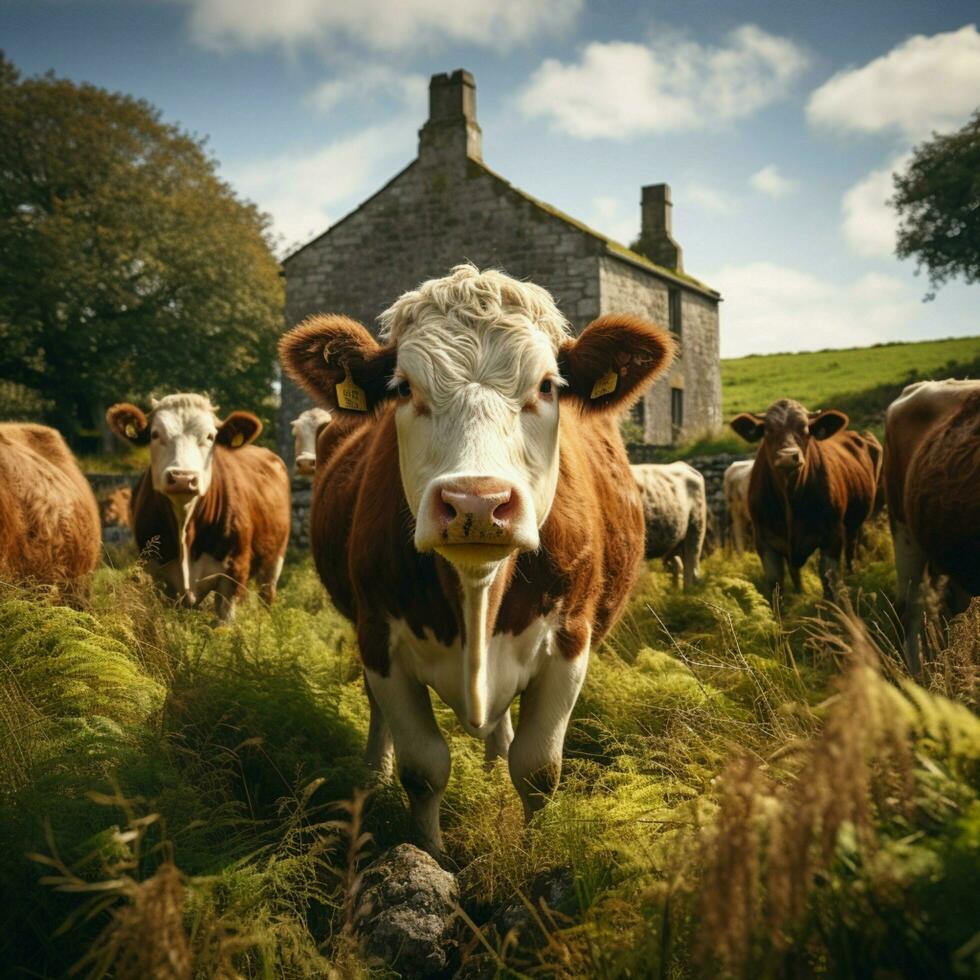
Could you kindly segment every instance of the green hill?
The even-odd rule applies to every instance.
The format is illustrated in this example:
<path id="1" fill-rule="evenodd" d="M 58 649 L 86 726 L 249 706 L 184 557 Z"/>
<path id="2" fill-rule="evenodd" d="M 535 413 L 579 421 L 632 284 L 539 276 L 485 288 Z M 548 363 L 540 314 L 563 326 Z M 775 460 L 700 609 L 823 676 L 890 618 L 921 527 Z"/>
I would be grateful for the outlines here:
<path id="1" fill-rule="evenodd" d="M 834 407 L 849 413 L 854 426 L 880 429 L 886 407 L 907 384 L 917 380 L 956 377 L 980 377 L 980 336 L 913 343 L 889 343 L 871 347 L 790 354 L 756 355 L 722 361 L 723 412 L 726 420 L 741 411 L 761 412 L 775 400 L 784 397 L 795 398 L 811 409 Z"/>

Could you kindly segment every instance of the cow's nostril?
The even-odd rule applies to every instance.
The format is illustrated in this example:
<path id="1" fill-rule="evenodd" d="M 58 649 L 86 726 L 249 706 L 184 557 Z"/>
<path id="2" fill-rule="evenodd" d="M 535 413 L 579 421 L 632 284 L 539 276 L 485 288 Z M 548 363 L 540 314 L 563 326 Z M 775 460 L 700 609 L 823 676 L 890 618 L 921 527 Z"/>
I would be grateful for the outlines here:
<path id="1" fill-rule="evenodd" d="M 450 498 L 450 491 L 443 489 L 435 503 L 436 516 L 442 523 L 450 523 L 457 518 L 457 510 Z"/>
<path id="2" fill-rule="evenodd" d="M 517 509 L 517 496 L 508 490 L 504 499 L 494 507 L 491 513 L 491 518 L 495 521 L 501 523 L 508 523 Z"/>

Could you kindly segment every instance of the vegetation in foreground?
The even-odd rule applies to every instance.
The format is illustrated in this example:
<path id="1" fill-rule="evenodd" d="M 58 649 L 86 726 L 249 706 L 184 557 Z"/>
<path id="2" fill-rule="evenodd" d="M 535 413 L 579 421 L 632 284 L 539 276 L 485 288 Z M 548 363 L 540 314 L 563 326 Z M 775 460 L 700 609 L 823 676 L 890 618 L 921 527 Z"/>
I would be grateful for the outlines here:
<path id="1" fill-rule="evenodd" d="M 441 710 L 455 765 L 443 810 L 448 850 L 462 869 L 467 924 L 460 920 L 461 955 L 482 963 L 487 976 L 808 976 L 976 976 L 979 969 L 980 875 L 980 603 L 958 622 L 923 686 L 906 678 L 897 659 L 891 558 L 886 535 L 879 530 L 850 584 L 848 613 L 823 605 L 815 573 L 804 575 L 805 595 L 788 597 L 780 624 L 758 594 L 758 560 L 714 554 L 705 563 L 705 581 L 690 594 L 674 593 L 657 565 L 646 569 L 624 622 L 594 656 L 567 742 L 565 775 L 557 795 L 526 831 L 504 765 L 484 773 L 480 748 Z M 0 808 L 3 963 L 14 975 L 56 976 L 75 964 L 84 974 L 129 977 L 374 975 L 358 958 L 345 901 L 356 867 L 407 835 L 407 807 L 397 785 L 375 787 L 362 814 L 372 842 L 352 849 L 351 813 L 335 806 L 369 783 L 361 759 L 368 716 L 351 631 L 326 600 L 307 559 L 288 566 L 277 606 L 267 611 L 252 596 L 235 626 L 215 628 L 208 613 L 173 610 L 154 593 L 138 564 L 100 570 L 88 609 L 75 611 L 8 588 L 0 597 Z M 500 909 L 527 899 L 534 911 L 520 937 L 502 935 Z M 534 904 L 541 882 L 557 872 L 574 882 L 555 909 Z"/>

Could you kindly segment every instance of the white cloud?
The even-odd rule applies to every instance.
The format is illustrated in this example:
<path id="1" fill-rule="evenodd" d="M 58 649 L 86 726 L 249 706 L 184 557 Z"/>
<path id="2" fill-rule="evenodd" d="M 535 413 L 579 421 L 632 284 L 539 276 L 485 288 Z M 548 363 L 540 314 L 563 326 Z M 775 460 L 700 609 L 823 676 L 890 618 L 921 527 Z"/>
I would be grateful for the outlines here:
<path id="1" fill-rule="evenodd" d="M 540 0 L 532 5 L 519 0 L 406 0 L 248 0 L 181 0 L 190 7 L 190 29 L 195 42 L 212 49 L 241 48 L 254 49 L 274 44 L 297 47 L 312 44 L 342 47 L 352 42 L 377 50 L 415 49 L 432 45 L 436 41 L 460 42 L 494 49 L 527 41 L 537 35 L 558 33 L 575 21 L 584 0 Z"/>
<path id="2" fill-rule="evenodd" d="M 800 270 L 768 262 L 756 262 L 738 266 L 726 266 L 706 279 L 723 295 L 721 342 L 723 357 L 751 354 L 868 345 L 900 336 L 919 313 L 919 298 L 903 280 L 883 274 L 868 274 L 850 282 L 839 284 Z"/>
<path id="3" fill-rule="evenodd" d="M 807 56 L 794 42 L 768 33 L 753 25 L 744 25 L 729 33 L 723 46 L 711 47 L 673 37 L 660 39 L 648 45 L 632 42 L 593 42 L 583 48 L 578 62 L 566 64 L 549 58 L 538 67 L 520 98 L 521 110 L 528 116 L 549 118 L 554 127 L 578 138 L 628 139 L 639 134 L 703 127 L 747 116 L 784 96 L 792 83 L 807 66 Z"/>
<path id="4" fill-rule="evenodd" d="M 795 193 L 799 188 L 799 182 L 781 174 L 776 165 L 771 164 L 764 167 L 752 175 L 749 179 L 751 186 L 757 190 L 775 199 L 779 199 Z"/>
<path id="5" fill-rule="evenodd" d="M 367 63 L 347 72 L 341 77 L 326 80 L 309 93 L 308 102 L 320 111 L 328 112 L 339 106 L 353 102 L 394 101 L 424 119 L 428 86 L 428 81 L 423 75 L 400 72 L 386 65 Z"/>
<path id="6" fill-rule="evenodd" d="M 319 234 L 381 186 L 399 163 L 406 163 L 412 158 L 417 120 L 400 119 L 369 127 L 355 134 L 305 154 L 289 152 L 241 166 L 228 168 L 228 178 L 236 189 L 272 215 L 275 231 L 282 236 L 285 252 Z"/>
<path id="7" fill-rule="evenodd" d="M 731 214 L 737 211 L 737 202 L 732 196 L 716 188 L 701 184 L 688 184 L 678 195 L 678 199 L 682 199 L 685 204 L 689 203 L 703 211 L 719 214 Z"/>
<path id="8" fill-rule="evenodd" d="M 904 169 L 909 159 L 908 155 L 903 155 L 884 168 L 874 170 L 848 190 L 843 197 L 841 207 L 843 220 L 842 229 L 847 243 L 856 254 L 866 257 L 886 257 L 894 254 L 898 222 L 897 214 L 887 202 L 894 194 L 892 175 L 895 171 Z"/>
<path id="9" fill-rule="evenodd" d="M 957 31 L 927 36 L 917 35 L 909 38 L 886 54 L 861 67 L 839 72 L 812 93 L 807 106 L 807 116 L 810 124 L 836 129 L 869 133 L 892 131 L 900 133 L 910 140 L 922 139 L 934 130 L 957 128 L 980 102 L 980 36 L 975 25 L 968 25 Z"/>

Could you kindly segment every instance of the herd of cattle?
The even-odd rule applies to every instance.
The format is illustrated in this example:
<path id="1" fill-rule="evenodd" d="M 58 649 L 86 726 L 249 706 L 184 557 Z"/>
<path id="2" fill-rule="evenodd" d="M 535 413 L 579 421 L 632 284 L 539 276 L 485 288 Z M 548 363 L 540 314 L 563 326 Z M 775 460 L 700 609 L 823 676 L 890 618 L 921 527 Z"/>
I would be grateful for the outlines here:
<path id="1" fill-rule="evenodd" d="M 317 571 L 334 604 L 355 625 L 371 712 L 367 757 L 372 768 L 387 773 L 394 753 L 421 842 L 440 854 L 439 804 L 449 776 L 450 754 L 432 713 L 430 687 L 454 710 L 465 731 L 484 740 L 486 759 L 505 758 L 528 817 L 547 799 L 559 780 L 565 731 L 583 681 L 590 652 L 623 611 L 643 557 L 663 559 L 686 588 L 697 580 L 708 517 L 704 478 L 686 463 L 629 467 L 618 421 L 675 356 L 670 334 L 633 316 L 606 314 L 575 337 L 545 289 L 465 264 L 403 296 L 381 316 L 381 344 L 361 324 L 342 316 L 314 316 L 285 335 L 279 346 L 283 368 L 319 405 L 293 422 L 297 472 L 312 476 L 311 545 Z M 751 537 L 762 561 L 767 598 L 778 604 L 786 564 L 797 589 L 802 565 L 818 549 L 825 594 L 835 594 L 843 561 L 851 565 L 864 523 L 888 503 L 911 668 L 918 671 L 925 574 L 944 577 L 951 613 L 980 592 L 980 382 L 948 381 L 913 384 L 888 409 L 884 450 L 872 434 L 853 432 L 839 411 L 807 412 L 797 401 L 777 400 L 763 415 L 739 414 L 730 425 L 747 441 L 761 443 L 754 461 L 732 464 L 723 481 L 734 546 L 741 551 Z M 175 394 L 153 402 L 149 414 L 128 403 L 109 408 L 106 420 L 118 437 L 149 448 L 150 464 L 128 499 L 117 495 L 110 506 L 125 511 L 149 572 L 175 601 L 194 607 L 213 591 L 218 616 L 227 620 L 254 576 L 266 601 L 273 602 L 291 526 L 289 475 L 280 457 L 253 444 L 262 424 L 249 412 L 233 412 L 222 420 L 201 394 Z M 60 434 L 39 424 L 0 425 L 0 579 L 38 581 L 77 591 L 100 558 L 99 516 L 93 494 Z M 509 708 L 518 696 L 522 704 L 515 732 Z"/>

